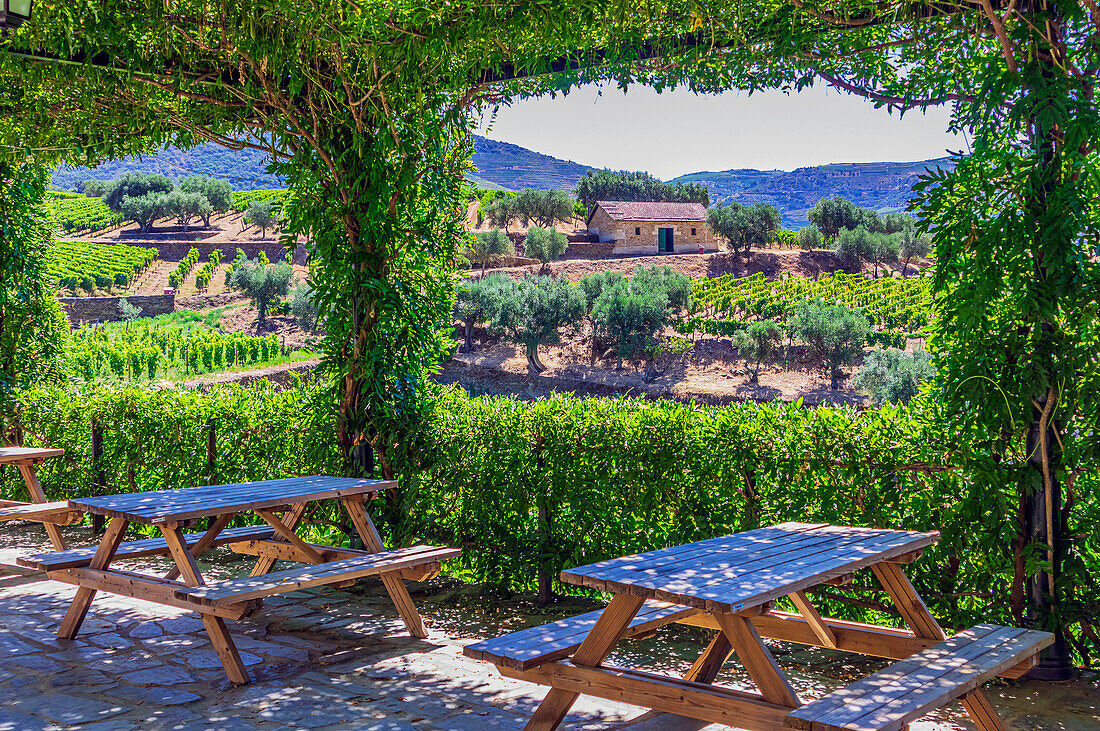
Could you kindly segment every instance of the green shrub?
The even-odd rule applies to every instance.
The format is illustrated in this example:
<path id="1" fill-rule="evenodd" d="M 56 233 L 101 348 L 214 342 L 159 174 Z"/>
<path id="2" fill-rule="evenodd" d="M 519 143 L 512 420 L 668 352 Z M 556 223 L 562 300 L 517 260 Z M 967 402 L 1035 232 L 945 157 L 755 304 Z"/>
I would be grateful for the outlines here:
<path id="1" fill-rule="evenodd" d="M 302 329 L 308 332 L 314 332 L 317 327 L 317 306 L 312 288 L 304 282 L 295 289 L 290 308 L 291 313 Z"/>
<path id="2" fill-rule="evenodd" d="M 872 351 L 866 355 L 862 368 L 856 373 L 852 380 L 852 385 L 855 389 L 868 395 L 877 406 L 886 403 L 907 403 L 916 396 L 922 383 L 934 376 L 936 371 L 931 361 L 931 354 L 923 350 L 908 352 L 894 348 Z"/>
<path id="3" fill-rule="evenodd" d="M 636 267 L 631 278 L 631 287 L 636 291 L 649 291 L 664 294 L 668 302 L 668 306 L 672 313 L 678 313 L 687 308 L 692 282 L 691 278 L 674 270 L 670 266 L 660 265 L 653 265 L 648 267 L 640 266 Z"/>
<path id="4" fill-rule="evenodd" d="M 632 284 L 621 283 L 603 292 L 594 304 L 591 315 L 594 325 L 594 337 L 602 344 L 613 347 L 618 358 L 618 368 L 622 367 L 623 360 L 635 358 L 649 347 L 668 322 L 668 297 L 663 291 L 638 287 Z M 646 377 L 648 381 L 652 375 L 647 368 Z"/>
<path id="5" fill-rule="evenodd" d="M 833 391 L 838 389 L 842 366 L 851 363 L 862 351 L 869 329 L 868 322 L 863 315 L 846 307 L 835 305 L 824 305 L 820 301 L 815 303 L 803 303 L 790 324 L 793 334 L 808 344 L 827 364 Z"/>
<path id="6" fill-rule="evenodd" d="M 584 276 L 578 283 L 585 295 L 589 311 L 603 292 L 627 280 L 620 272 L 612 271 L 601 271 Z"/>
<path id="7" fill-rule="evenodd" d="M 514 256 L 515 249 L 510 239 L 501 229 L 497 228 L 486 232 L 476 232 L 471 241 L 464 242 L 464 254 L 471 263 L 481 266 L 483 274 L 490 263 L 494 262 L 505 256 Z"/>
<path id="8" fill-rule="evenodd" d="M 820 230 L 817 226 L 811 224 L 801 228 L 797 233 L 797 240 L 800 249 L 807 250 L 820 249 L 823 243 L 823 237 Z"/>
<path id="9" fill-rule="evenodd" d="M 464 346 L 465 352 L 473 351 L 472 329 L 479 322 L 492 322 L 498 319 L 503 299 L 511 295 L 516 286 L 512 278 L 500 273 L 495 273 L 484 277 L 468 280 L 461 285 L 456 294 L 455 316 L 464 325 Z"/>

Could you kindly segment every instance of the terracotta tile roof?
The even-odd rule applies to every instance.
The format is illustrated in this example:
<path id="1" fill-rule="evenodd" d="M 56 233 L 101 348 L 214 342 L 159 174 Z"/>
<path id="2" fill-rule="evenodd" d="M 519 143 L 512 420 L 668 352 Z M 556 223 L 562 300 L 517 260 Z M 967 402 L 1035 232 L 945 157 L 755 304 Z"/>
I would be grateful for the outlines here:
<path id="1" fill-rule="evenodd" d="M 597 205 L 602 208 L 615 221 L 706 221 L 706 208 L 699 203 L 642 201 L 597 201 Z"/>

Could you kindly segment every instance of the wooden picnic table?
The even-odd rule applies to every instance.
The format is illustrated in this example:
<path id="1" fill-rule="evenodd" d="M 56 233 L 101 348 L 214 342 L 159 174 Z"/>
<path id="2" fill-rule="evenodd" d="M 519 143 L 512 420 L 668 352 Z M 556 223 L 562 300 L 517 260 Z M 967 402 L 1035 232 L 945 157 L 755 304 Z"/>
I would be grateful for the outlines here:
<path id="1" fill-rule="evenodd" d="M 1051 634 L 984 624 L 948 638 L 901 568 L 937 540 L 940 534 L 785 522 L 780 525 L 615 559 L 564 571 L 561 580 L 614 594 L 606 609 L 476 643 L 465 648 L 465 655 L 495 663 L 503 675 L 551 686 L 526 728 L 534 730 L 556 729 L 581 693 L 745 729 L 803 729 L 809 731 L 897 729 L 958 697 L 980 730 L 1005 728 L 978 687 L 993 676 L 1020 677 L 1036 664 L 1039 651 L 1054 640 Z M 804 706 L 762 637 L 903 661 Z M 615 643 L 622 638 L 642 637 L 673 621 L 719 631 L 683 679 L 604 664 Z M 907 630 L 821 617 L 805 592 L 816 586 L 848 582 L 861 569 L 871 569 L 908 626 Z M 754 693 L 711 684 L 727 660 L 734 652 L 757 687 Z M 773 601 L 787 596 L 799 612 L 775 611 Z"/>
<path id="2" fill-rule="evenodd" d="M 315 476 L 82 498 L 69 501 L 71 507 L 111 519 L 98 547 L 55 552 L 20 558 L 19 564 L 47 571 L 47 577 L 80 587 L 58 631 L 58 638 L 74 639 L 98 590 L 197 611 L 230 679 L 239 684 L 250 679 L 223 619 L 239 619 L 255 612 L 264 597 L 319 585 L 345 585 L 365 576 L 379 575 L 409 633 L 417 637 L 426 637 L 424 625 L 405 586 L 404 579 L 422 580 L 438 573 L 440 561 L 458 555 L 460 550 L 419 545 L 387 552 L 365 508 L 365 499 L 397 486 L 393 481 Z M 294 532 L 310 505 L 326 499 L 339 499 L 367 550 L 350 549 L 306 543 Z M 226 545 L 233 551 L 259 557 L 249 576 L 206 584 L 195 559 L 215 545 Z M 113 561 L 158 555 L 171 556 L 175 567 L 164 577 L 115 569 Z M 164 538 L 123 542 L 130 522 L 157 527 Z M 234 517 L 250 512 L 261 517 L 267 525 L 227 529 Z M 307 566 L 272 573 L 276 559 L 303 563 Z M 204 518 L 212 520 L 205 531 L 184 533 L 183 529 Z"/>
<path id="3" fill-rule="evenodd" d="M 0 465 L 14 465 L 19 471 L 26 485 L 31 502 L 0 500 L 0 522 L 11 520 L 28 520 L 42 523 L 53 546 L 58 550 L 65 550 L 65 543 L 58 526 L 79 523 L 83 517 L 83 513 L 73 509 L 64 501 L 48 502 L 36 475 L 34 467 L 47 459 L 64 455 L 64 449 L 23 447 L 17 446 L 1 446 L 0 451 Z"/>

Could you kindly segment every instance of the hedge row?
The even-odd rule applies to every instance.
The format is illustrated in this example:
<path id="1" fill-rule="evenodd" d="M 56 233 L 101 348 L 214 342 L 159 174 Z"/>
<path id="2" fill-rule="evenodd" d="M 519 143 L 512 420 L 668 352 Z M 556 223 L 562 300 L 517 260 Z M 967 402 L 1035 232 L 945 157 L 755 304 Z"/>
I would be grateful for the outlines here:
<path id="1" fill-rule="evenodd" d="M 1012 571 L 1014 489 L 1009 478 L 998 491 L 970 491 L 967 472 L 951 468 L 948 448 L 960 440 L 929 417 L 932 404 L 864 411 L 780 403 L 704 407 L 668 402 L 557 397 L 532 403 L 446 391 L 437 397 L 411 456 L 396 455 L 402 489 L 398 502 L 376 508 L 385 531 L 394 542 L 439 541 L 467 549 L 447 568 L 452 574 L 508 590 L 530 590 L 555 578 L 562 568 L 789 520 L 942 531 L 942 541 L 914 565 L 914 580 L 943 620 L 956 625 L 1012 620 L 1006 607 Z M 253 480 L 296 474 L 340 473 L 332 423 L 313 416 L 320 394 L 306 387 L 231 386 L 203 391 L 141 389 L 99 385 L 76 390 L 30 392 L 21 418 L 28 442 L 66 448 L 65 458 L 42 465 L 41 478 L 51 498 L 85 494 L 92 490 L 91 422 L 104 428 L 104 467 L 111 490 L 148 490 L 203 483 Z M 1074 505 L 1076 525 L 1100 524 L 1100 505 L 1093 498 Z M 1084 536 L 1079 555 L 1100 576 L 1097 536 Z M 857 582 L 848 596 L 869 607 L 884 600 L 871 585 Z M 840 616 L 867 616 L 848 601 L 823 598 L 826 607 Z M 15 474 L 6 470 L 0 480 L 5 497 L 19 497 L 21 487 Z M 1096 496 L 1096 474 L 1078 479 L 1079 494 Z M 217 454 L 208 463 L 207 440 L 211 427 L 217 432 Z M 1082 586 L 1082 601 L 1100 601 L 1100 589 Z"/>

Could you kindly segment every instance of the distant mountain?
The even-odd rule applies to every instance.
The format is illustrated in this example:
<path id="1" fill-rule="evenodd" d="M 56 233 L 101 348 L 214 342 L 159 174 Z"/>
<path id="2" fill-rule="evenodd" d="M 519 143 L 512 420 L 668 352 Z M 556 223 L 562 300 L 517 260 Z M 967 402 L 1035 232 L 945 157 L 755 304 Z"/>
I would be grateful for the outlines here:
<path id="1" fill-rule="evenodd" d="M 953 161 L 947 157 L 919 162 L 844 163 L 800 168 L 790 172 L 775 170 L 733 169 L 720 172 L 697 172 L 675 178 L 672 182 L 697 182 L 706 185 L 710 191 L 712 205 L 734 201 L 747 204 L 766 202 L 774 205 L 781 211 L 784 227 L 796 228 L 807 224 L 807 212 L 820 198 L 840 195 L 863 207 L 882 212 L 904 210 L 912 196 L 912 186 L 926 169 L 953 168 Z"/>
<path id="2" fill-rule="evenodd" d="M 266 172 L 268 157 L 265 153 L 251 149 L 234 151 L 213 143 L 206 143 L 187 150 L 171 147 L 154 154 L 111 161 L 94 168 L 81 167 L 77 168 L 59 167 L 53 174 L 53 186 L 65 190 L 72 190 L 77 182 L 93 179 L 110 180 L 125 172 L 162 173 L 174 180 L 196 174 L 204 174 L 228 179 L 236 190 L 279 188 L 284 185 L 279 178 Z"/>
<path id="3" fill-rule="evenodd" d="M 781 211 L 784 227 L 796 228 L 806 224 L 806 213 L 820 198 L 841 195 L 862 206 L 882 212 L 903 210 L 912 196 L 912 186 L 926 168 L 951 167 L 950 157 L 920 162 L 844 163 L 802 168 L 789 172 L 778 170 L 733 169 L 719 172 L 697 172 L 677 177 L 671 182 L 699 182 L 709 187 L 712 206 L 733 200 L 743 203 L 769 202 Z M 108 162 L 96 168 L 59 168 L 53 175 L 53 186 L 70 191 L 77 182 L 94 178 L 109 180 L 127 171 L 160 172 L 174 179 L 199 173 L 227 178 L 237 190 L 282 187 L 282 181 L 266 172 L 267 160 L 263 152 L 247 149 L 235 152 L 209 142 L 187 151 L 171 147 L 156 154 Z M 596 168 L 528 150 L 517 145 L 474 136 L 476 171 L 467 177 L 479 187 L 519 191 L 526 187 L 571 190 L 585 173 Z"/>
<path id="4" fill-rule="evenodd" d="M 527 188 L 572 190 L 580 178 L 592 167 L 538 153 L 511 143 L 501 142 L 474 135 L 475 152 L 473 162 L 477 168 L 476 177 L 490 181 L 506 189 L 518 191 Z"/>

